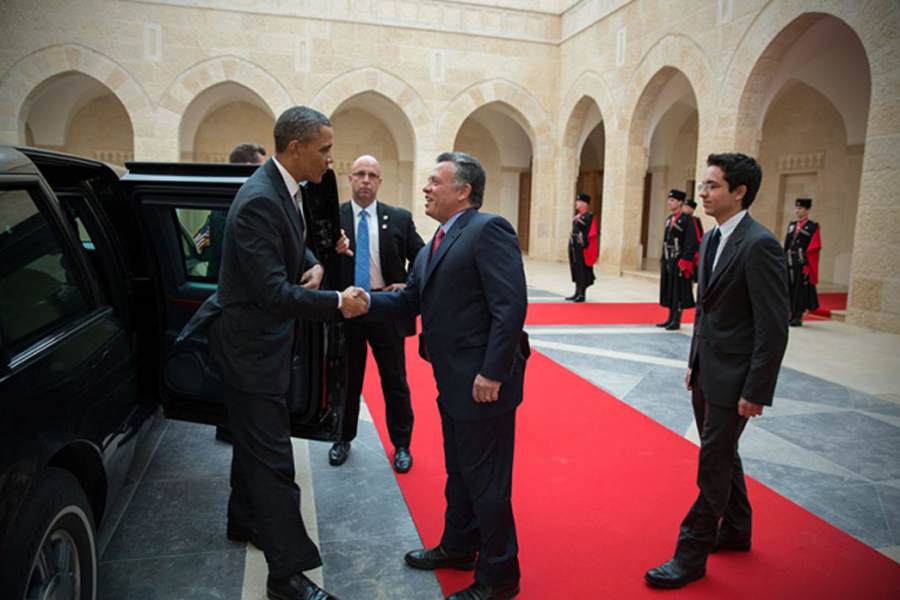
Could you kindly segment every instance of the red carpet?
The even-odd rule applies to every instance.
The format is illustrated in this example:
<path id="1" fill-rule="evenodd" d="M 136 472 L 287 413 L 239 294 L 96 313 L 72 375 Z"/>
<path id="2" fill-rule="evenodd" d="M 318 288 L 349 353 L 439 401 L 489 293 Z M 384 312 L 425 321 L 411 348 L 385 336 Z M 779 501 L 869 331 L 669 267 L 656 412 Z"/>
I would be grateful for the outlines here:
<path id="1" fill-rule="evenodd" d="M 820 306 L 816 311 L 812 311 L 812 315 L 828 318 L 830 318 L 832 310 L 846 310 L 848 293 L 819 293 L 818 298 Z"/>
<path id="2" fill-rule="evenodd" d="M 572 325 L 653 324 L 667 320 L 668 310 L 658 304 L 644 303 L 589 303 L 533 303 L 528 306 L 527 325 Z M 682 321 L 686 323 L 693 323 L 695 310 L 690 309 L 683 312 Z"/>
<path id="3" fill-rule="evenodd" d="M 747 554 L 711 555 L 706 578 L 679 591 L 657 591 L 645 585 L 642 573 L 671 557 L 680 521 L 695 498 L 697 447 L 535 351 L 528 365 L 525 400 L 519 411 L 513 503 L 518 527 L 522 573 L 522 600 L 666 597 L 722 599 L 760 598 L 875 599 L 897 598 L 900 582 L 899 565 L 755 481 L 748 482 L 756 516 L 753 551 Z M 396 476 L 424 543 L 429 546 L 439 543 L 444 509 L 442 443 L 431 367 L 417 357 L 415 337 L 408 339 L 408 367 L 416 418 L 412 450 L 416 463 L 410 474 Z M 384 407 L 376 368 L 370 356 L 364 394 L 384 445 L 391 448 L 384 424 Z M 470 572 L 439 571 L 438 575 L 446 594 L 471 584 Z"/>

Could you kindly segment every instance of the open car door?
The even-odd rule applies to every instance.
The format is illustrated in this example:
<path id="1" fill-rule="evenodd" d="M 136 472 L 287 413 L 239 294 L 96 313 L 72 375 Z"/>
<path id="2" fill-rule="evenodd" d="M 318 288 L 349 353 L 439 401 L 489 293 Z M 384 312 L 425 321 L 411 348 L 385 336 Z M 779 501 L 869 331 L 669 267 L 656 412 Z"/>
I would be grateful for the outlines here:
<path id="1" fill-rule="evenodd" d="M 127 163 L 128 173 L 121 179 L 131 203 L 136 210 L 153 258 L 151 278 L 158 280 L 156 303 L 162 325 L 161 392 L 166 417 L 212 424 L 226 424 L 226 414 L 221 378 L 210 369 L 207 337 L 198 333 L 176 345 L 177 334 L 216 287 L 226 214 L 237 191 L 257 165 L 162 163 Z M 325 441 L 336 441 L 340 435 L 344 406 L 347 367 L 344 322 L 299 321 L 300 339 L 293 358 L 292 389 L 288 395 L 292 436 Z M 340 235 L 337 188 L 333 171 L 329 171 L 321 184 L 307 186 L 306 214 L 310 244 L 325 270 L 324 284 L 341 281 L 335 245 Z"/>

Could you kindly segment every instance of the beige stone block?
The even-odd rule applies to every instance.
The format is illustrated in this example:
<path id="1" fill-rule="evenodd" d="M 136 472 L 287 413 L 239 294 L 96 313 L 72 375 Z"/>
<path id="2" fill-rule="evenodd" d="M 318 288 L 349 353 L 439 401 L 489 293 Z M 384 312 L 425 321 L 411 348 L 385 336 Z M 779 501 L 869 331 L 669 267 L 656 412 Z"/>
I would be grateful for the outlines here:
<path id="1" fill-rule="evenodd" d="M 879 310 L 882 304 L 882 295 L 883 283 L 881 280 L 860 276 L 853 276 L 851 284 L 851 292 L 848 301 L 848 308 L 863 311 L 875 311 Z"/>
<path id="2" fill-rule="evenodd" d="M 883 91 L 895 93 L 876 94 L 871 101 L 867 129 L 867 138 L 885 135 L 896 136 L 900 131 L 900 111 L 896 110 L 900 102 L 900 86 L 895 83 L 893 89 Z"/>
<path id="3" fill-rule="evenodd" d="M 106 86 L 115 92 L 129 79 L 127 75 L 123 70 L 116 68 L 104 82 Z"/>

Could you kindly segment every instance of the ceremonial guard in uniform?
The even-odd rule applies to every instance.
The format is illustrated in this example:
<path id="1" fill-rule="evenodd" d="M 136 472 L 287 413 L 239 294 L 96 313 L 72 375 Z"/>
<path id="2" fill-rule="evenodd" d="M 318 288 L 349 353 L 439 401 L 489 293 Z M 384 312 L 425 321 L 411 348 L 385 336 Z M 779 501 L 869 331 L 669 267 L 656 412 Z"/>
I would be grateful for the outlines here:
<path id="1" fill-rule="evenodd" d="M 820 230 L 818 223 L 807 218 L 812 204 L 812 199 L 797 199 L 795 203 L 795 212 L 797 219 L 789 224 L 784 246 L 787 257 L 790 277 L 790 294 L 791 308 L 789 325 L 801 327 L 803 314 L 807 311 L 817 310 L 819 306 L 816 288 L 818 282 L 819 254 L 821 249 Z"/>
<path id="2" fill-rule="evenodd" d="M 576 286 L 575 293 L 565 299 L 574 302 L 584 302 L 587 287 L 593 284 L 595 280 L 593 268 L 598 256 L 598 225 L 591 212 L 587 211 L 591 198 L 588 194 L 578 194 L 575 201 L 576 214 L 573 219 L 572 229 L 568 246 L 568 255 L 572 279 Z"/>
<path id="3" fill-rule="evenodd" d="M 697 243 L 697 250 L 694 256 L 694 267 L 692 279 L 693 282 L 697 282 L 697 269 L 699 265 L 699 245 L 704 233 L 704 229 L 701 219 L 694 214 L 697 204 L 693 199 L 687 199 L 684 204 L 683 211 L 692 218 L 695 228 Z"/>
<path id="4" fill-rule="evenodd" d="M 672 189 L 668 195 L 667 206 L 671 213 L 666 221 L 661 261 L 660 294 L 660 305 L 669 308 L 669 315 L 667 320 L 656 325 L 667 330 L 675 330 L 679 329 L 683 309 L 695 307 L 692 286 L 695 256 L 698 246 L 693 218 L 682 210 L 686 195 L 683 191 Z"/>

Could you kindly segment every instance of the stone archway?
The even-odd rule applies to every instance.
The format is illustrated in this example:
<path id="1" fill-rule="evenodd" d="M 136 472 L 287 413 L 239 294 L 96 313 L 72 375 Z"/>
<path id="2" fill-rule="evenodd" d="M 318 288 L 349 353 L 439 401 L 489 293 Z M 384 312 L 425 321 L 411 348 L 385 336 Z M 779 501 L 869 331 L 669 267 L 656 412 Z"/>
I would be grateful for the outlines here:
<path id="1" fill-rule="evenodd" d="M 614 158 L 615 164 L 623 166 L 623 181 L 611 182 L 610 197 L 622 199 L 620 204 L 610 203 L 607 214 L 607 221 L 611 221 L 610 234 L 616 238 L 610 247 L 620 249 L 619 257 L 610 257 L 623 269 L 642 268 L 643 256 L 641 241 L 646 200 L 644 196 L 649 146 L 656 123 L 663 116 L 659 109 L 658 103 L 669 82 L 679 74 L 685 78 L 696 102 L 698 129 L 697 155 L 704 155 L 703 149 L 712 147 L 716 115 L 716 89 L 709 58 L 692 39 L 679 35 L 668 35 L 657 42 L 642 60 L 632 76 L 621 109 L 621 115 L 631 115 L 630 119 L 621 118 L 622 127 L 616 134 L 615 146 L 609 160 Z M 695 160 L 695 171 L 700 168 L 699 160 Z"/>
<path id="2" fill-rule="evenodd" d="M 424 101 L 416 91 L 398 77 L 380 68 L 367 67 L 343 74 L 330 81 L 311 99 L 310 106 L 328 115 L 333 114 L 339 107 L 350 99 L 366 92 L 374 92 L 386 98 L 398 107 L 406 117 L 414 132 L 416 147 L 431 146 L 434 138 L 434 121 Z"/>
<path id="3" fill-rule="evenodd" d="M 802 6 L 791 4 L 767 5 L 749 28 L 731 63 L 732 67 L 726 75 L 725 84 L 728 89 L 743 90 L 738 98 L 728 98 L 722 109 L 736 115 L 731 127 L 724 131 L 736 147 L 748 152 L 758 151 L 760 142 L 761 120 L 765 113 L 768 88 L 782 59 L 804 34 L 828 17 L 837 19 L 852 31 L 864 50 L 871 83 L 856 214 L 849 279 L 848 322 L 900 334 L 900 307 L 895 300 L 900 290 L 900 266 L 892 249 L 897 237 L 893 232 L 885 239 L 884 224 L 897 220 L 900 209 L 896 204 L 895 165 L 888 158 L 900 154 L 900 126 L 896 119 L 896 107 L 900 101 L 900 77 L 892 53 L 884 50 L 896 45 L 895 32 L 900 26 L 900 8 L 894 3 L 874 2 L 859 6 L 835 1 L 816 3 L 815 12 L 805 11 Z M 778 32 L 774 37 L 766 32 Z"/>
<path id="4" fill-rule="evenodd" d="M 503 113 L 519 126 L 531 143 L 532 161 L 530 172 L 530 186 L 523 201 L 524 205 L 517 213 L 521 216 L 528 215 L 527 219 L 518 219 L 520 227 L 527 223 L 527 231 L 523 239 L 527 240 L 529 257 L 554 258 L 554 211 L 556 182 L 553 162 L 555 158 L 554 139 L 554 127 L 545 110 L 533 95 L 524 88 L 514 83 L 500 79 L 493 79 L 476 84 L 464 90 L 451 101 L 440 118 L 436 138 L 436 149 L 443 150 L 454 148 L 458 134 L 466 121 L 479 110 L 493 104 L 503 108 Z"/>
<path id="5" fill-rule="evenodd" d="M 583 145 L 587 142 L 586 137 L 595 127 L 602 125 L 604 140 L 602 188 L 594 193 L 594 198 L 604 195 L 609 179 L 616 177 L 609 168 L 609 154 L 605 151 L 609 146 L 610 133 L 616 128 L 615 106 L 607 84 L 600 75 L 592 71 L 586 71 L 577 78 L 565 96 L 560 112 L 559 130 L 561 134 L 560 153 L 557 159 L 557 177 L 556 232 L 556 258 L 563 259 L 565 255 L 572 213 L 572 198 L 575 191 Z M 593 205 L 591 209 L 600 217 L 601 228 L 605 222 L 602 218 L 602 208 Z M 603 269 L 603 244 L 598 267 Z M 605 240 L 601 230 L 601 240 Z"/>
<path id="6" fill-rule="evenodd" d="M 79 44 L 63 44 L 42 49 L 19 60 L 0 81 L 0 141 L 23 145 L 26 140 L 26 119 L 31 106 L 33 92 L 46 82 L 67 73 L 78 73 L 91 77 L 111 91 L 125 109 L 133 127 L 135 140 L 150 137 L 153 130 L 152 105 L 143 89 L 126 69 L 105 55 Z"/>
<path id="7" fill-rule="evenodd" d="M 295 104 L 291 95 L 281 83 L 260 66 L 235 56 L 223 56 L 201 62 L 186 70 L 176 77 L 162 95 L 157 112 L 158 133 L 156 138 L 172 140 L 172 145 L 167 152 L 169 160 L 180 160 L 179 142 L 181 129 L 185 113 L 190 105 L 205 92 L 216 86 L 233 83 L 252 91 L 269 112 L 276 117 Z"/>

